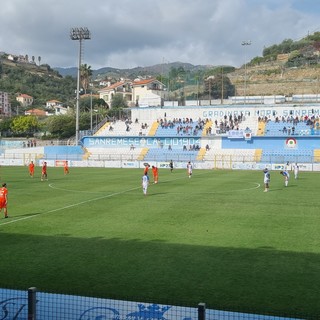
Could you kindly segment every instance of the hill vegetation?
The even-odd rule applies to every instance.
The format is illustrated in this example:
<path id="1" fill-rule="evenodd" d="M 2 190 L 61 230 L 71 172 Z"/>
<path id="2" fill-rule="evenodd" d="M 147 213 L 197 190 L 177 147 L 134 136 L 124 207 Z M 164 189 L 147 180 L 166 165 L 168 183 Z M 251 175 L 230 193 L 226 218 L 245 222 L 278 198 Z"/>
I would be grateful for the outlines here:
<path id="1" fill-rule="evenodd" d="M 11 105 L 15 106 L 17 104 L 15 98 L 20 94 L 27 94 L 33 97 L 34 101 L 34 108 L 43 108 L 47 101 L 55 99 L 63 102 L 68 105 L 73 100 L 74 100 L 76 84 L 76 79 L 70 76 L 62 77 L 58 72 L 54 70 L 48 65 L 44 65 L 38 66 L 34 64 L 13 62 L 3 57 L 0 60 L 0 90 L 8 93 L 10 98 Z"/>
<path id="2" fill-rule="evenodd" d="M 297 41 L 286 39 L 281 43 L 264 48 L 261 57 L 256 57 L 246 63 L 248 95 L 261 94 L 283 94 L 283 88 L 278 84 L 297 81 L 296 85 L 291 85 L 292 92 L 296 87 L 301 87 L 300 82 L 304 82 L 303 89 L 308 93 L 313 93 L 317 88 L 310 83 L 318 81 L 318 70 L 320 58 L 320 32 L 317 32 Z M 16 105 L 15 98 L 18 93 L 25 93 L 31 95 L 34 99 L 34 107 L 43 107 L 48 100 L 56 99 L 71 107 L 75 106 L 74 102 L 76 83 L 77 68 L 57 68 L 53 69 L 48 65 L 40 65 L 14 62 L 7 59 L 8 55 L 4 54 L 0 59 L 0 90 L 9 92 L 11 104 Z M 175 62 L 173 63 L 165 63 L 147 67 L 138 67 L 130 69 L 119 69 L 108 67 L 96 70 L 92 70 L 91 79 L 94 84 L 93 90 L 95 94 L 99 88 L 99 82 L 103 80 L 114 82 L 122 78 L 133 79 L 140 77 L 156 77 L 166 85 L 169 91 L 175 91 L 184 88 L 188 94 L 187 99 L 205 92 L 207 85 L 205 81 L 208 77 L 222 74 L 230 79 L 235 88 L 235 94 L 241 94 L 243 90 L 244 74 L 244 66 L 238 69 L 231 66 L 193 65 L 189 63 Z M 275 92 L 272 82 L 279 91 Z M 254 92 L 253 88 L 258 91 Z"/>
<path id="3" fill-rule="evenodd" d="M 109 107 L 96 96 L 100 87 L 100 81 L 115 82 L 122 78 L 133 80 L 139 78 L 154 77 L 166 85 L 171 100 L 178 100 L 182 106 L 185 100 L 210 99 L 226 98 L 233 95 L 273 95 L 312 94 L 319 93 L 320 31 L 297 41 L 286 39 L 281 43 L 264 48 L 261 57 L 256 57 L 238 69 L 232 66 L 193 65 L 188 63 L 177 62 L 160 64 L 148 67 L 138 67 L 131 69 L 119 69 L 108 67 L 92 71 L 90 66 L 83 65 L 87 75 L 85 93 L 89 89 L 88 85 L 90 79 L 90 91 L 93 95 L 93 101 L 88 97 L 80 99 L 80 118 L 84 119 L 80 124 L 80 130 L 90 129 L 90 108 L 98 109 L 99 119 L 109 115 L 119 114 L 117 108 L 127 107 L 125 103 L 117 98 Z M 56 121 L 50 120 L 39 124 L 32 122 L 32 128 L 31 133 L 39 130 L 48 131 L 56 137 L 68 137 L 73 133 L 75 114 L 75 97 L 77 68 L 60 68 L 52 69 L 48 64 L 37 65 L 34 61 L 28 62 L 28 58 L 25 62 L 12 61 L 8 59 L 8 54 L 1 54 L 0 59 L 0 90 L 8 93 L 14 117 L 15 116 L 23 115 L 25 110 L 15 98 L 20 94 L 27 94 L 33 97 L 34 102 L 31 108 L 46 109 L 46 101 L 53 100 L 60 100 L 64 106 L 68 106 L 70 111 L 64 122 L 62 121 L 63 117 Z M 21 129 L 16 123 L 14 127 L 11 120 L 7 120 L 0 123 L 0 130 L 2 134 L 16 128 L 16 134 L 21 134 Z M 106 109 L 112 106 L 112 110 Z"/>

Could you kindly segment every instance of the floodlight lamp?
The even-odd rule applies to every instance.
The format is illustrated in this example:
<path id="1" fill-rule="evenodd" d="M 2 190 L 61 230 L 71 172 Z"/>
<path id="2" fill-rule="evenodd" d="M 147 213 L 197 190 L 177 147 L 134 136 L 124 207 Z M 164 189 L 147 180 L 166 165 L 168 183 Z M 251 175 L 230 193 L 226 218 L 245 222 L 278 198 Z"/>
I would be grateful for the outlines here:
<path id="1" fill-rule="evenodd" d="M 72 28 L 70 32 L 70 38 L 73 40 L 84 40 L 89 39 L 91 38 L 90 31 L 85 27 L 82 27 L 78 28 Z"/>
<path id="2" fill-rule="evenodd" d="M 251 40 L 246 40 L 248 41 L 242 41 L 241 45 L 251 45 Z"/>

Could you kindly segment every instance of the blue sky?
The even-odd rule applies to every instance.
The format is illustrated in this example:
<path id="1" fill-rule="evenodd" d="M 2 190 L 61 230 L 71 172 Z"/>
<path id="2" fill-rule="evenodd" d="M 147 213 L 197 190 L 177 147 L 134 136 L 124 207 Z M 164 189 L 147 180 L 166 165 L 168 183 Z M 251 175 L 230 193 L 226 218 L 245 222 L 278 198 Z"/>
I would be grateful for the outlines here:
<path id="1" fill-rule="evenodd" d="M 91 32 L 92 39 L 84 42 L 83 51 L 83 62 L 95 69 L 102 67 L 127 68 L 141 67 L 164 63 L 179 61 L 199 65 L 232 65 L 239 68 L 247 60 L 262 55 L 263 47 L 281 43 L 285 39 L 299 40 L 308 34 L 320 30 L 320 1 L 316 0 L 162 0 L 158 1 L 144 0 L 79 0 L 75 1 L 57 0 L 2 0 L 0 14 L 0 51 L 37 57 L 41 55 L 41 62 L 46 63 L 53 67 L 68 67 L 77 65 L 79 44 L 75 41 L 71 41 L 69 35 L 70 29 L 74 27 L 88 27 Z M 251 40 L 251 46 L 241 46 L 243 40 Z"/>
<path id="2" fill-rule="evenodd" d="M 292 3 L 292 7 L 296 9 L 297 10 L 310 14 L 312 14 L 318 16 L 320 11 L 320 2 L 316 0 L 293 0 Z"/>

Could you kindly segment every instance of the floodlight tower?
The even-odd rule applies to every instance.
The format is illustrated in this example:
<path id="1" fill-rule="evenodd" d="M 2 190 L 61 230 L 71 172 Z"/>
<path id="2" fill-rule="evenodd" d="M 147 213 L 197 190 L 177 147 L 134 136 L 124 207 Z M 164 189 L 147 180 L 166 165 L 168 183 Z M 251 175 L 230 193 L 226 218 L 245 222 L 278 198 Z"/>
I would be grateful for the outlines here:
<path id="1" fill-rule="evenodd" d="M 91 35 L 89 30 L 85 27 L 81 27 L 79 28 L 72 28 L 70 31 L 70 36 L 71 40 L 78 40 L 79 42 L 79 53 L 77 79 L 76 103 L 76 138 L 75 144 L 78 145 L 79 141 L 79 105 L 80 85 L 80 70 L 81 66 L 82 50 L 82 41 L 85 40 L 91 39 Z"/>
<path id="2" fill-rule="evenodd" d="M 244 87 L 244 104 L 246 104 L 247 92 L 247 67 L 246 58 L 247 60 L 246 51 L 246 47 L 250 45 L 251 45 L 251 40 L 245 40 L 247 41 L 242 41 L 241 45 L 244 46 L 245 62 L 245 70 Z"/>

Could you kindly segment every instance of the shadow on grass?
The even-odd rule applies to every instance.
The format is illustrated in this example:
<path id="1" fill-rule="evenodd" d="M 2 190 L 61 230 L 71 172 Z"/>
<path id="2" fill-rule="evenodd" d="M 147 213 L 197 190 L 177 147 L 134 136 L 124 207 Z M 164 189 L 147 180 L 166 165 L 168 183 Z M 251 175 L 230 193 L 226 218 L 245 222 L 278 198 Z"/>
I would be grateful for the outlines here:
<path id="1" fill-rule="evenodd" d="M 320 315 L 319 297 L 320 277 L 320 256 L 316 254 L 279 251 L 269 247 L 253 249 L 209 247 L 174 244 L 158 241 L 149 241 L 116 239 L 107 239 L 100 237 L 86 239 L 69 237 L 65 235 L 53 236 L 36 236 L 12 234 L 1 232 L 0 237 L 2 260 L 0 266 L 1 279 L 0 287 L 24 290 L 34 285 L 40 291 L 138 301 L 156 301 L 160 303 L 195 306 L 200 302 L 205 302 L 210 309 L 230 310 L 234 311 L 296 316 Z"/>

